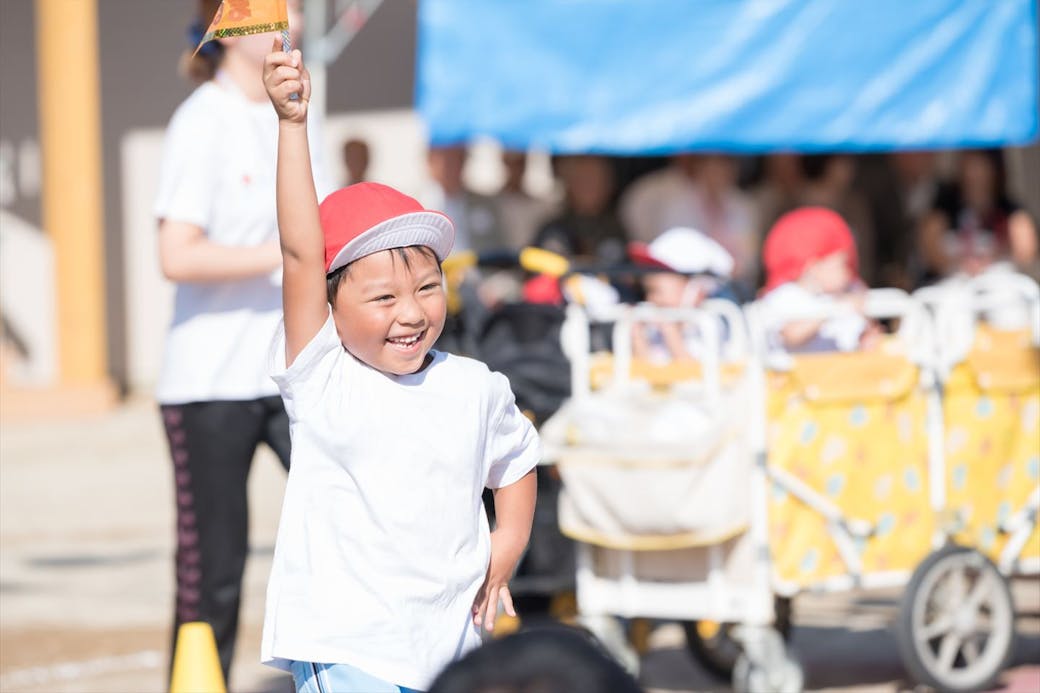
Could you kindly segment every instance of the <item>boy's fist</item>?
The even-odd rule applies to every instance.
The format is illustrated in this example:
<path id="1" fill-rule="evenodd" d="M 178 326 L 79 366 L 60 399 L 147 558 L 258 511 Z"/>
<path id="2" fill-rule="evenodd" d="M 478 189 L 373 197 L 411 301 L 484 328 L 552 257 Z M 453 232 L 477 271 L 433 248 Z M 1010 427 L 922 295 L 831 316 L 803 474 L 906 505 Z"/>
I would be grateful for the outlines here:
<path id="1" fill-rule="evenodd" d="M 310 76 L 303 63 L 300 51 L 295 49 L 289 53 L 281 51 L 281 39 L 275 39 L 273 51 L 266 56 L 264 64 L 263 81 L 268 95 L 280 119 L 297 123 L 305 123 L 310 93 Z"/>

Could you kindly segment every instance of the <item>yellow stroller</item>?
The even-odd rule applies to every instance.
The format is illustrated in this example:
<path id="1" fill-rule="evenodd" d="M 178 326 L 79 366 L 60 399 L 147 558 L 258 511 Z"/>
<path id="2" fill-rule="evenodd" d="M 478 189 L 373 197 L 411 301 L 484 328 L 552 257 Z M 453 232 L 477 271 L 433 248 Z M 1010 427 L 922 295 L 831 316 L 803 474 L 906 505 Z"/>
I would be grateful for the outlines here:
<path id="1" fill-rule="evenodd" d="M 630 670 L 638 667 L 638 658 L 623 636 L 617 617 L 643 617 L 685 621 L 711 621 L 737 624 L 730 633 L 741 645 L 739 688 L 756 691 L 801 689 L 802 673 L 776 629 L 768 558 L 764 468 L 754 463 L 757 417 L 747 415 L 759 405 L 761 381 L 741 310 L 729 301 L 707 301 L 698 309 L 663 309 L 646 306 L 616 306 L 592 316 L 580 306 L 570 305 L 560 337 L 572 366 L 572 396 L 541 429 L 547 459 L 556 463 L 564 484 L 559 507 L 560 530 L 577 542 L 576 592 L 579 618 Z M 633 360 L 630 348 L 634 323 L 670 320 L 696 329 L 700 345 L 698 362 L 657 366 Z M 590 327 L 596 323 L 613 323 L 613 355 L 591 354 Z"/>
<path id="2" fill-rule="evenodd" d="M 948 543 L 921 562 L 904 593 L 897 630 L 903 661 L 914 678 L 942 690 L 964 691 L 985 688 L 993 683 L 1013 651 L 1014 613 L 1007 577 L 1040 574 L 1040 532 L 1037 521 L 1040 497 L 1040 287 L 1028 277 L 1007 272 L 993 272 L 974 279 L 920 291 L 916 296 L 932 310 L 936 335 L 935 369 L 942 385 L 942 429 L 943 467 L 935 476 L 941 534 Z"/>

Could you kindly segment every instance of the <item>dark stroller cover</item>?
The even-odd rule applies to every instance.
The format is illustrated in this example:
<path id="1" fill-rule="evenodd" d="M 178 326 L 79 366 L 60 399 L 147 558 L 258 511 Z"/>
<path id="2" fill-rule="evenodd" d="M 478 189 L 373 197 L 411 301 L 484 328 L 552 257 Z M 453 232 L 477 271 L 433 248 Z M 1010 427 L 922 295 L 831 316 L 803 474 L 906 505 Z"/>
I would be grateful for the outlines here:
<path id="1" fill-rule="evenodd" d="M 570 394 L 570 368 L 560 343 L 560 330 L 564 317 L 564 309 L 551 305 L 518 303 L 504 306 L 490 315 L 480 335 L 479 354 L 489 367 L 506 375 L 510 382 L 519 407 L 533 414 L 535 423 L 539 424 L 553 414 Z M 554 469 L 543 467 L 538 469 L 538 496 L 530 544 L 510 585 L 514 595 L 544 598 L 573 588 L 575 571 L 574 547 L 571 541 L 560 533 L 557 518 L 557 503 L 560 490 L 560 480 Z"/>

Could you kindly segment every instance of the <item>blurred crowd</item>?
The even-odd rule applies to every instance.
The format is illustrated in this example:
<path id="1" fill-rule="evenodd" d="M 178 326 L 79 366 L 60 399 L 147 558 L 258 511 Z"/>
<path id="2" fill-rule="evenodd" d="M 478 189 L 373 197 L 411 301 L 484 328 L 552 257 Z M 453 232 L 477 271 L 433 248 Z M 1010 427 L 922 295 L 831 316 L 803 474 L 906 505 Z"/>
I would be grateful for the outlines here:
<path id="1" fill-rule="evenodd" d="M 783 214 L 803 206 L 823 207 L 838 213 L 852 230 L 860 276 L 867 286 L 912 289 L 961 273 L 973 275 L 1004 262 L 1030 274 L 1037 274 L 1037 224 L 1008 191 L 1004 157 L 1000 150 L 971 150 L 948 154 L 926 151 L 906 151 L 872 155 L 783 153 L 754 157 L 737 157 L 718 154 L 682 154 L 669 158 L 618 158 L 590 155 L 557 156 L 552 159 L 557 191 L 549 197 L 533 197 L 523 186 L 527 156 L 520 152 L 504 151 L 501 158 L 506 175 L 500 190 L 489 196 L 466 188 L 463 175 L 468 154 L 464 146 L 431 148 L 428 153 L 429 173 L 435 184 L 423 203 L 446 212 L 457 224 L 457 249 L 481 250 L 539 246 L 581 261 L 623 262 L 629 241 L 650 243 L 672 227 L 697 229 L 722 246 L 734 259 L 733 278 L 743 300 L 755 297 L 766 281 L 761 252 L 768 231 Z M 350 182 L 363 181 L 369 153 L 365 142 L 353 138 L 343 146 Z"/>

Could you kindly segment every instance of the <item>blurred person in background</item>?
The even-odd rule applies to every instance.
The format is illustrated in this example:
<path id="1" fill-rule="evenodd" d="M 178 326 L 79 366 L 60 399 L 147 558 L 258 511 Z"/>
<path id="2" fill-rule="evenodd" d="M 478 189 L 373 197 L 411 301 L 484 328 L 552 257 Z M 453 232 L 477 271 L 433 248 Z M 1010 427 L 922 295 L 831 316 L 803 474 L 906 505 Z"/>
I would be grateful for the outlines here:
<path id="1" fill-rule="evenodd" d="M 805 182 L 800 199 L 800 205 L 805 206 L 825 207 L 838 213 L 850 227 L 855 240 L 860 272 L 869 285 L 876 281 L 876 244 L 873 224 L 867 199 L 853 185 L 856 173 L 856 158 L 846 154 L 815 154 L 801 157 Z"/>
<path id="2" fill-rule="evenodd" d="M 1037 227 L 1030 215 L 1007 195 L 1003 153 L 998 150 L 973 150 L 960 153 L 956 180 L 939 187 L 931 210 L 920 223 L 919 240 L 924 272 L 923 282 L 928 283 L 954 275 L 974 276 L 996 265 L 1011 266 L 1028 272 L 1035 269 L 1038 253 Z"/>
<path id="3" fill-rule="evenodd" d="M 156 393 L 173 461 L 177 523 L 174 641 L 180 624 L 203 620 L 213 627 L 225 680 L 230 671 L 238 623 L 241 581 L 248 551 L 247 479 L 258 444 L 266 443 L 288 469 L 290 446 L 288 420 L 277 389 L 267 372 L 269 353 L 281 316 L 281 255 L 278 241 L 275 202 L 275 174 L 278 121 L 268 101 L 261 78 L 264 59 L 277 33 L 213 40 L 191 56 L 221 1 L 200 0 L 182 63 L 183 72 L 200 86 L 175 111 L 166 134 L 154 211 L 158 224 L 161 271 L 176 284 L 175 304 Z M 298 37 L 301 19 L 300 0 L 288 2 L 292 33 Z"/>
<path id="4" fill-rule="evenodd" d="M 916 230 L 931 207 L 938 185 L 934 151 L 900 151 L 886 154 L 860 157 L 855 186 L 867 197 L 876 236 L 877 285 L 913 290 L 915 281 L 914 263 Z"/>
<path id="5" fill-rule="evenodd" d="M 734 259 L 734 278 L 746 287 L 753 285 L 756 279 L 758 255 L 755 210 L 752 200 L 737 187 L 738 169 L 735 158 L 719 154 L 694 155 L 684 154 L 675 157 L 670 166 L 646 175 L 634 182 L 626 192 L 620 203 L 621 217 L 634 239 L 648 243 L 669 228 L 681 226 L 697 228 L 722 245 Z"/>
<path id="6" fill-rule="evenodd" d="M 427 157 L 429 171 L 433 185 L 422 197 L 421 201 L 427 208 L 441 210 L 453 220 L 456 231 L 454 252 L 472 250 L 477 252 L 502 249 L 509 245 L 505 236 L 494 199 L 468 189 L 464 183 L 463 174 L 468 156 L 467 148 L 462 145 L 430 147 Z"/>
<path id="7" fill-rule="evenodd" d="M 506 175 L 503 185 L 494 198 L 506 241 L 511 248 L 518 249 L 533 243 L 536 232 L 545 221 L 554 211 L 554 207 L 550 201 L 538 198 L 528 193 L 524 187 L 524 180 L 527 164 L 527 154 L 521 151 L 503 150 L 501 158 Z"/>
<path id="8" fill-rule="evenodd" d="M 641 693 L 642 689 L 634 678 L 607 654 L 591 634 L 578 628 L 558 627 L 526 630 L 489 642 L 448 666 L 435 680 L 428 693 Z"/>
<path id="9" fill-rule="evenodd" d="M 762 157 L 761 179 L 751 188 L 749 193 L 754 201 L 758 226 L 758 237 L 757 244 L 760 246 L 768 230 L 781 215 L 797 207 L 803 193 L 805 178 L 799 153 L 772 153 Z"/>
<path id="10" fill-rule="evenodd" d="M 781 216 L 768 233 L 763 247 L 763 262 L 766 273 L 766 282 L 760 304 L 770 349 L 791 353 L 834 351 L 853 351 L 872 346 L 878 330 L 863 315 L 866 286 L 859 276 L 856 244 L 848 224 L 833 210 L 820 207 L 802 207 Z M 825 312 L 837 313 L 824 317 L 816 317 L 811 314 Z"/>
<path id="11" fill-rule="evenodd" d="M 564 191 L 563 209 L 559 215 L 545 223 L 536 236 L 535 245 L 572 258 L 610 263 L 616 263 L 624 259 L 627 238 L 625 230 L 613 210 L 611 204 L 615 189 L 613 171 L 606 157 L 590 155 L 559 156 L 555 166 Z"/>
<path id="12" fill-rule="evenodd" d="M 342 150 L 342 158 L 347 175 L 345 185 L 350 185 L 368 180 L 368 169 L 370 161 L 370 149 L 368 144 L 365 140 L 358 138 L 350 138 L 344 142 Z"/>

